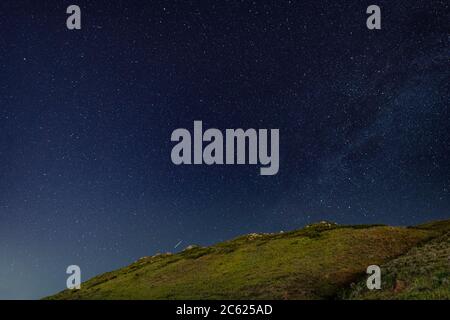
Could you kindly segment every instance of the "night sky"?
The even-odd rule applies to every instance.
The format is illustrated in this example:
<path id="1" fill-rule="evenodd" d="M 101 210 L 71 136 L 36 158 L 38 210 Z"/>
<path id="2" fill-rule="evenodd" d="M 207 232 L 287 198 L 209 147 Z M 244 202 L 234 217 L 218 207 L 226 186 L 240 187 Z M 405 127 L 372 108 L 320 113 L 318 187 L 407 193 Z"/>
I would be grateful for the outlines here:
<path id="1" fill-rule="evenodd" d="M 246 233 L 290 230 L 325 219 L 344 224 L 378 223 L 408 225 L 450 217 L 450 68 L 449 1 L 359 1 L 136 1 L 35 1 L 1 0 L 0 11 L 0 298 L 40 298 L 65 288 L 67 265 L 80 265 L 83 280 L 159 252 L 176 252 L 191 244 L 208 245 Z M 178 128 L 193 130 L 193 120 L 201 120 L 205 128 L 276 128 L 280 130 L 280 170 L 276 176 L 261 176 L 256 165 L 175 166 L 171 161 L 171 133 Z M 366 7 L 372 3 L 382 7 L 382 29 L 373 31 L 366 29 Z M 82 9 L 82 30 L 70 32 L 66 27 L 66 8 L 75 3 Z"/>

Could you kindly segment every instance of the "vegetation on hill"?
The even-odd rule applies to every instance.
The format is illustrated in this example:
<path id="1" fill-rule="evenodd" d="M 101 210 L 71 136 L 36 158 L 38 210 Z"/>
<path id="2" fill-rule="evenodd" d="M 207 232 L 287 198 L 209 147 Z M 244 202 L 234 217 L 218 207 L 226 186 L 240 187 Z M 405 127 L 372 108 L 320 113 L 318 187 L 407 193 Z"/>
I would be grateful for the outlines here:
<path id="1" fill-rule="evenodd" d="M 355 285 L 352 285 L 350 290 L 345 290 L 342 297 L 352 299 L 429 299 L 450 300 L 450 222 L 433 223 L 419 226 L 417 228 L 433 230 L 438 230 L 444 234 L 424 244 L 413 248 L 407 253 L 381 266 L 382 274 L 382 286 L 381 290 L 375 290 L 371 291 L 367 290 L 365 281 L 362 281 Z"/>
<path id="2" fill-rule="evenodd" d="M 447 297 L 442 291 L 448 290 L 448 270 L 438 262 L 432 266 L 435 278 L 427 279 L 425 269 L 433 259 L 429 247 L 440 257 L 448 253 L 448 238 L 441 238 L 450 225 L 448 221 L 435 225 L 424 225 L 413 228 L 382 226 L 341 226 L 327 222 L 310 225 L 300 230 L 290 232 L 271 234 L 251 234 L 209 247 L 193 246 L 177 254 L 163 254 L 142 258 L 127 267 L 98 276 L 82 284 L 81 290 L 66 290 L 47 299 L 316 299 L 393 297 L 389 295 L 372 296 L 364 291 L 362 284 L 357 282 L 365 275 L 366 267 L 373 264 L 387 266 L 389 274 L 386 279 L 397 279 L 406 283 L 408 289 L 414 275 L 408 276 L 409 269 L 403 267 L 414 261 L 419 267 L 422 282 L 431 281 L 433 289 L 423 297 Z M 423 296 L 405 293 L 404 297 L 411 298 Z M 352 283 L 356 283 L 350 290 L 342 291 Z M 420 252 L 427 251 L 426 257 Z M 436 285 L 443 282 L 444 286 Z M 448 227 L 441 227 L 446 223 Z"/>

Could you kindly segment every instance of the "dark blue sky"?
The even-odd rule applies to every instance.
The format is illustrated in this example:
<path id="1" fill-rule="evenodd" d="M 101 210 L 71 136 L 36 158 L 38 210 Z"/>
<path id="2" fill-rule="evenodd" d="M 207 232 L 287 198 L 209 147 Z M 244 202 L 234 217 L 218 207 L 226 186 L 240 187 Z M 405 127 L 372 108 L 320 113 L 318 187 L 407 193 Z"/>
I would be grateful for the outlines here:
<path id="1" fill-rule="evenodd" d="M 450 153 L 449 64 L 450 34 L 448 1 L 224 1 L 220 2 L 180 1 L 3 1 L 0 5 L 0 298 L 38 298 L 65 289 L 66 267 L 74 263 L 81 267 L 83 279 L 126 265 L 140 257 L 158 252 L 177 251 L 192 243 L 207 245 L 249 232 L 271 232 L 294 229 L 325 218 L 342 224 L 375 223 L 406 225 L 450 217 Z M 280 172 L 274 176 L 261 176 L 256 166 L 174 166 L 170 159 L 172 130 L 193 127 L 193 120 L 202 120 L 205 128 L 280 128 Z M 369 31 L 366 27 L 366 7 L 375 3 L 382 8 L 382 31 Z M 82 8 L 82 31 L 66 30 L 66 7 L 75 3 Z"/>

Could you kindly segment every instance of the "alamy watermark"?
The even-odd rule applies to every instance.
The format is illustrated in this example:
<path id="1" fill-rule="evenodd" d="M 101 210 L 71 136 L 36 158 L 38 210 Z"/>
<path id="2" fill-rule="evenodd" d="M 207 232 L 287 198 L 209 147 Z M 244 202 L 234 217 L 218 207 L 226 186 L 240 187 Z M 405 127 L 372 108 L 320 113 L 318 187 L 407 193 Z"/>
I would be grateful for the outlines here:
<path id="1" fill-rule="evenodd" d="M 244 131 L 243 129 L 225 129 L 225 136 L 219 129 L 211 128 L 203 132 L 203 126 L 202 121 L 194 121 L 193 136 L 188 129 L 181 128 L 174 130 L 171 136 L 171 142 L 178 142 L 173 148 L 171 154 L 171 160 L 176 165 L 189 165 L 193 164 L 198 165 L 204 164 L 209 165 L 220 165 L 249 164 L 254 165 L 261 164 L 260 175 L 274 175 L 278 173 L 279 169 L 279 129 L 248 129 Z"/>
<path id="2" fill-rule="evenodd" d="M 367 280 L 366 283 L 368 289 L 371 290 L 380 290 L 381 288 L 381 268 L 377 265 L 370 265 L 369 267 L 368 265 L 366 272 L 370 275 Z"/>
<path id="3" fill-rule="evenodd" d="M 77 265 L 71 265 L 67 267 L 66 272 L 66 273 L 70 275 L 67 279 L 66 283 L 66 287 L 71 290 L 77 290 L 81 288 L 81 268 Z"/>
<path id="4" fill-rule="evenodd" d="M 66 25 L 67 29 L 72 30 L 81 30 L 81 8 L 77 5 L 71 5 L 67 7 L 66 12 L 69 15 L 66 21 Z M 366 25 L 369 30 L 381 30 L 381 8 L 377 5 L 371 5 L 367 7 L 366 12 L 369 16 L 366 21 Z"/>

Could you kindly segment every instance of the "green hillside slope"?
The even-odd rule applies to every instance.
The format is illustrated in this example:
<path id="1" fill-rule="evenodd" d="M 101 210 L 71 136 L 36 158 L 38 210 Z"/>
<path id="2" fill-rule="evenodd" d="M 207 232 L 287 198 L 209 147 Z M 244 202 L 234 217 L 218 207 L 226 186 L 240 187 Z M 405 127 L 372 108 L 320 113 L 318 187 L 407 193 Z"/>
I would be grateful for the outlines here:
<path id="1" fill-rule="evenodd" d="M 206 248 L 195 247 L 177 254 L 166 254 L 143 258 L 127 267 L 98 276 L 82 284 L 81 290 L 72 291 L 66 290 L 48 299 L 319 299 L 336 298 L 342 289 L 361 278 L 367 267 L 372 264 L 382 265 L 408 252 L 413 248 L 441 235 L 445 230 L 428 226 L 412 228 L 381 226 L 339 226 L 328 223 L 319 223 L 297 231 L 273 234 L 252 234 Z"/>
<path id="2" fill-rule="evenodd" d="M 442 231 L 442 235 L 424 244 L 413 248 L 407 253 L 381 266 L 382 274 L 382 286 L 381 290 L 370 291 L 366 289 L 366 285 L 364 280 L 353 286 L 343 294 L 343 298 L 356 299 L 429 299 L 450 300 L 450 231 L 449 223 L 436 223 L 419 226 L 422 228 L 429 228 Z"/>

